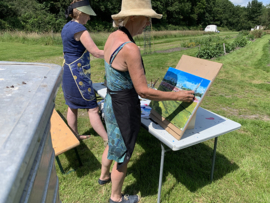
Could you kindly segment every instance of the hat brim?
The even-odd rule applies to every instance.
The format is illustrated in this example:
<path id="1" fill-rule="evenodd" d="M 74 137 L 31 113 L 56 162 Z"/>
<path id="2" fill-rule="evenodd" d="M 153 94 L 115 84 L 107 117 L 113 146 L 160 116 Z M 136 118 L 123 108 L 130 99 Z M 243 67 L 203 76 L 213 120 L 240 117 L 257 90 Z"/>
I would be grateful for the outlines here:
<path id="1" fill-rule="evenodd" d="M 78 7 L 76 9 L 88 15 L 95 16 L 96 16 L 96 14 L 93 10 L 89 4 L 88 6 L 84 6 Z"/>
<path id="2" fill-rule="evenodd" d="M 129 9 L 131 10 L 121 11 L 117 14 L 111 16 L 113 20 L 117 20 L 125 17 L 134 16 L 144 16 L 154 18 L 160 19 L 162 18 L 162 14 L 158 14 L 152 9 Z"/>

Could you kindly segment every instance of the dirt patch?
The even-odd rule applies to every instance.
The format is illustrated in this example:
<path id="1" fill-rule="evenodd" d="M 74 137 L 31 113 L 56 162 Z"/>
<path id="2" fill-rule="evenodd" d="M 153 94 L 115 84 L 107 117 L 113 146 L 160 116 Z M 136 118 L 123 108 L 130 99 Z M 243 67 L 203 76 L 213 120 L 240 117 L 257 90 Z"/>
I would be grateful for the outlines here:
<path id="1" fill-rule="evenodd" d="M 222 110 L 226 111 L 229 115 L 238 116 L 239 112 L 237 109 L 227 108 L 222 108 Z"/>
<path id="2" fill-rule="evenodd" d="M 236 116 L 240 118 L 246 119 L 259 120 L 266 121 L 270 121 L 270 117 L 265 115 L 257 115 L 259 114 L 251 115 L 239 115 L 239 110 L 230 108 L 223 108 L 221 109 L 226 111 L 228 115 Z"/>
<path id="3" fill-rule="evenodd" d="M 255 115 L 239 115 L 240 118 L 248 119 L 259 120 L 266 121 L 270 121 L 270 117 L 269 116 Z"/>
<path id="4" fill-rule="evenodd" d="M 179 51 L 189 49 L 187 48 L 181 47 L 177 47 L 175 48 L 164 50 L 154 51 L 157 53 L 169 53 Z"/>

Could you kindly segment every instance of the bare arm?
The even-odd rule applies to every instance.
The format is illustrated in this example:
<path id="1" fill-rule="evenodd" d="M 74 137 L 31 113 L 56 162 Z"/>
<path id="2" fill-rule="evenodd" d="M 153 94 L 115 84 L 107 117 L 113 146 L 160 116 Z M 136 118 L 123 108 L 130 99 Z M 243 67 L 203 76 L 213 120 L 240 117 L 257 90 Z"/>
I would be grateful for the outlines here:
<path id="1" fill-rule="evenodd" d="M 126 49 L 125 54 L 125 59 L 132 81 L 137 93 L 143 98 L 147 98 L 147 99 L 159 101 L 170 100 L 176 100 L 180 101 L 189 102 L 193 101 L 194 97 L 194 91 L 184 91 L 184 90 L 177 92 L 166 92 L 152 89 L 147 86 L 147 83 L 143 68 L 141 61 L 141 57 L 140 52 L 138 48 L 135 44 L 129 43 L 131 44 L 126 45 L 125 48 Z"/>
<path id="2" fill-rule="evenodd" d="M 80 40 L 84 46 L 89 52 L 90 53 L 95 57 L 98 58 L 104 58 L 104 52 L 103 50 L 99 50 L 99 49 L 94 42 L 91 37 L 88 31 L 86 29 L 85 31 L 79 32 L 74 35 L 75 40 L 79 41 Z"/>

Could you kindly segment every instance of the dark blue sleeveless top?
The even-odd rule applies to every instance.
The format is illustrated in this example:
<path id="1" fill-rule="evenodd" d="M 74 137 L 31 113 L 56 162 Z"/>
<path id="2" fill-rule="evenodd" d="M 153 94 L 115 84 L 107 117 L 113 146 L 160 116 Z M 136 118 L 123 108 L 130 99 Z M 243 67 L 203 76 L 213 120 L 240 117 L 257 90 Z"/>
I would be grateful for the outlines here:
<path id="1" fill-rule="evenodd" d="M 75 40 L 74 35 L 75 34 L 82 31 L 86 30 L 85 26 L 81 24 L 74 21 L 69 21 L 63 28 L 61 32 L 62 41 L 63 45 L 63 49 L 65 61 L 69 64 L 77 59 L 82 56 L 82 55 L 85 50 L 85 48 L 81 42 Z"/>

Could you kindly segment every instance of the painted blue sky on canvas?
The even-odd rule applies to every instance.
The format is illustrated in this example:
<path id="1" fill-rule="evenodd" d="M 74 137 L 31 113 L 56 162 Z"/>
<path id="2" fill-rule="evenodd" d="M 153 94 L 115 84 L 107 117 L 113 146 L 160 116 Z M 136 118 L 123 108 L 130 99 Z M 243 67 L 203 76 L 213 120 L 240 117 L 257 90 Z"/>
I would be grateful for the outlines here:
<path id="1" fill-rule="evenodd" d="M 206 90 L 210 83 L 210 80 L 205 79 L 188 73 L 182 71 L 177 69 L 173 68 L 170 67 L 167 72 L 165 76 L 166 79 L 169 78 L 173 80 L 175 82 L 177 82 L 177 87 L 181 88 L 181 86 L 194 90 L 197 86 L 200 82 L 201 83 L 199 87 L 196 92 L 198 93 L 202 93 L 203 94 Z"/>

